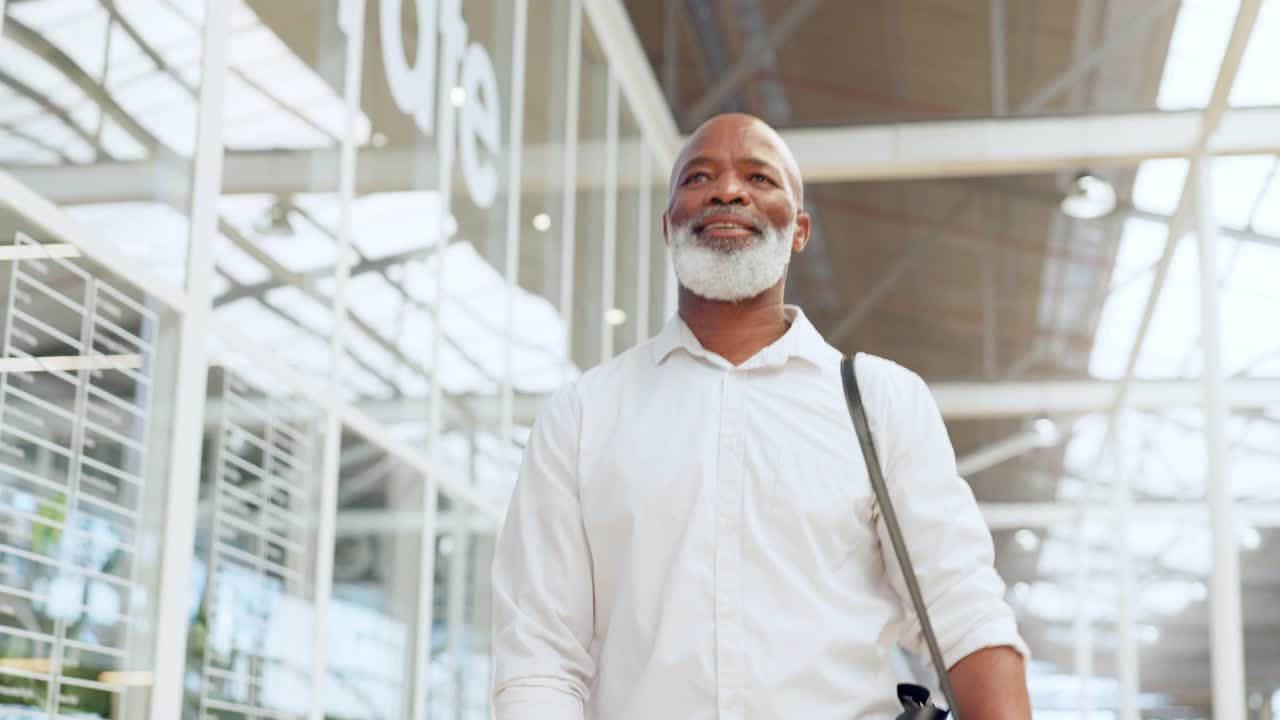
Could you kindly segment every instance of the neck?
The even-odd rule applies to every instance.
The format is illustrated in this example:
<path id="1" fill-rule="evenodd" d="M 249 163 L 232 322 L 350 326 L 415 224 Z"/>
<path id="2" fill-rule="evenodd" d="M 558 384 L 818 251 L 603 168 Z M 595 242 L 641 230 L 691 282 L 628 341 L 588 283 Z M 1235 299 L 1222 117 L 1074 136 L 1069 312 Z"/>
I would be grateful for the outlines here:
<path id="1" fill-rule="evenodd" d="M 713 301 L 699 296 L 681 286 L 679 290 L 679 314 L 704 348 L 721 356 L 736 367 L 784 335 L 789 326 L 786 319 L 783 304 L 784 277 L 778 284 L 756 297 L 736 302 Z"/>

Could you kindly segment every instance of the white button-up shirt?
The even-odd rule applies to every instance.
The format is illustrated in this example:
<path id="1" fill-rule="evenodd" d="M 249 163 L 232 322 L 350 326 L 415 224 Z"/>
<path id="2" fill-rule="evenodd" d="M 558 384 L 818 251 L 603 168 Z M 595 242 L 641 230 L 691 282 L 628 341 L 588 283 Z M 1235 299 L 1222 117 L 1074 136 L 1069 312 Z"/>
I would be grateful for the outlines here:
<path id="1" fill-rule="evenodd" d="M 894 717 L 900 710 L 886 653 L 895 640 L 922 656 L 927 650 L 879 512 L 843 395 L 837 350 L 827 344 L 797 308 L 786 307 L 791 326 L 781 338 L 737 367 L 704 348 L 677 315 L 657 337 L 588 372 L 547 401 L 531 435 L 492 566 L 495 631 L 495 706 L 497 720 L 754 720 Z M 934 400 L 919 376 L 885 359 L 859 354 L 856 368 L 873 435 L 947 666 L 983 647 L 1009 645 L 1027 654 L 993 565 L 992 540 L 968 485 L 957 475 L 954 454 Z"/>

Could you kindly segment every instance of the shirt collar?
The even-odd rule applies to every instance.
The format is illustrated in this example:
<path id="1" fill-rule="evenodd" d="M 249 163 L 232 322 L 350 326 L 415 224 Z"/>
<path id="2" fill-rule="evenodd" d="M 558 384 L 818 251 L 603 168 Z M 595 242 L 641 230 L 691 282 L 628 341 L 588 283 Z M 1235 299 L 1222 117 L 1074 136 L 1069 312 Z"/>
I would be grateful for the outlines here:
<path id="1" fill-rule="evenodd" d="M 740 369 L 783 366 L 791 358 L 802 359 L 820 367 L 830 348 L 799 307 L 794 305 L 784 305 L 784 313 L 791 326 L 784 335 L 739 366 Z M 674 351 L 682 349 L 691 354 L 728 367 L 728 362 L 718 355 L 704 348 L 677 312 L 651 342 L 652 358 L 655 365 L 661 365 Z"/>

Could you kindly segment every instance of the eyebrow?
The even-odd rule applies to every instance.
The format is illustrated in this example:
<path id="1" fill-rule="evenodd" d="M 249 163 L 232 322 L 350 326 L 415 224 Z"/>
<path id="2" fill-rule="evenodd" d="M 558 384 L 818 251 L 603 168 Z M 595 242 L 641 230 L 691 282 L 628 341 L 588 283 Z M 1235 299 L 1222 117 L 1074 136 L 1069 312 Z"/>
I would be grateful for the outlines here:
<path id="1" fill-rule="evenodd" d="M 756 167 L 764 168 L 772 170 L 776 172 L 780 172 L 780 168 L 774 163 L 758 157 L 753 156 L 742 158 L 739 162 Z M 712 164 L 716 161 L 710 156 L 706 155 L 698 155 L 687 160 L 680 168 L 679 175 L 691 167 L 698 165 Z"/>

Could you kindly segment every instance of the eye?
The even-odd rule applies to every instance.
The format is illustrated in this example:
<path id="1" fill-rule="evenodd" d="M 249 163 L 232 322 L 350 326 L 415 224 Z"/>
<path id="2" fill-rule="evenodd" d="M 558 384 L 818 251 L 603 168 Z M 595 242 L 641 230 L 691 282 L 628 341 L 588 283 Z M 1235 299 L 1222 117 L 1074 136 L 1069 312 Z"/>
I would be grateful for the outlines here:
<path id="1" fill-rule="evenodd" d="M 753 182 L 765 182 L 770 183 L 773 181 L 769 177 L 763 174 L 759 173 L 755 173 L 748 178 Z"/>
<path id="2" fill-rule="evenodd" d="M 691 174 L 684 179 L 684 184 L 691 184 L 697 181 L 705 180 L 709 176 L 704 172 L 698 171 Z"/>

